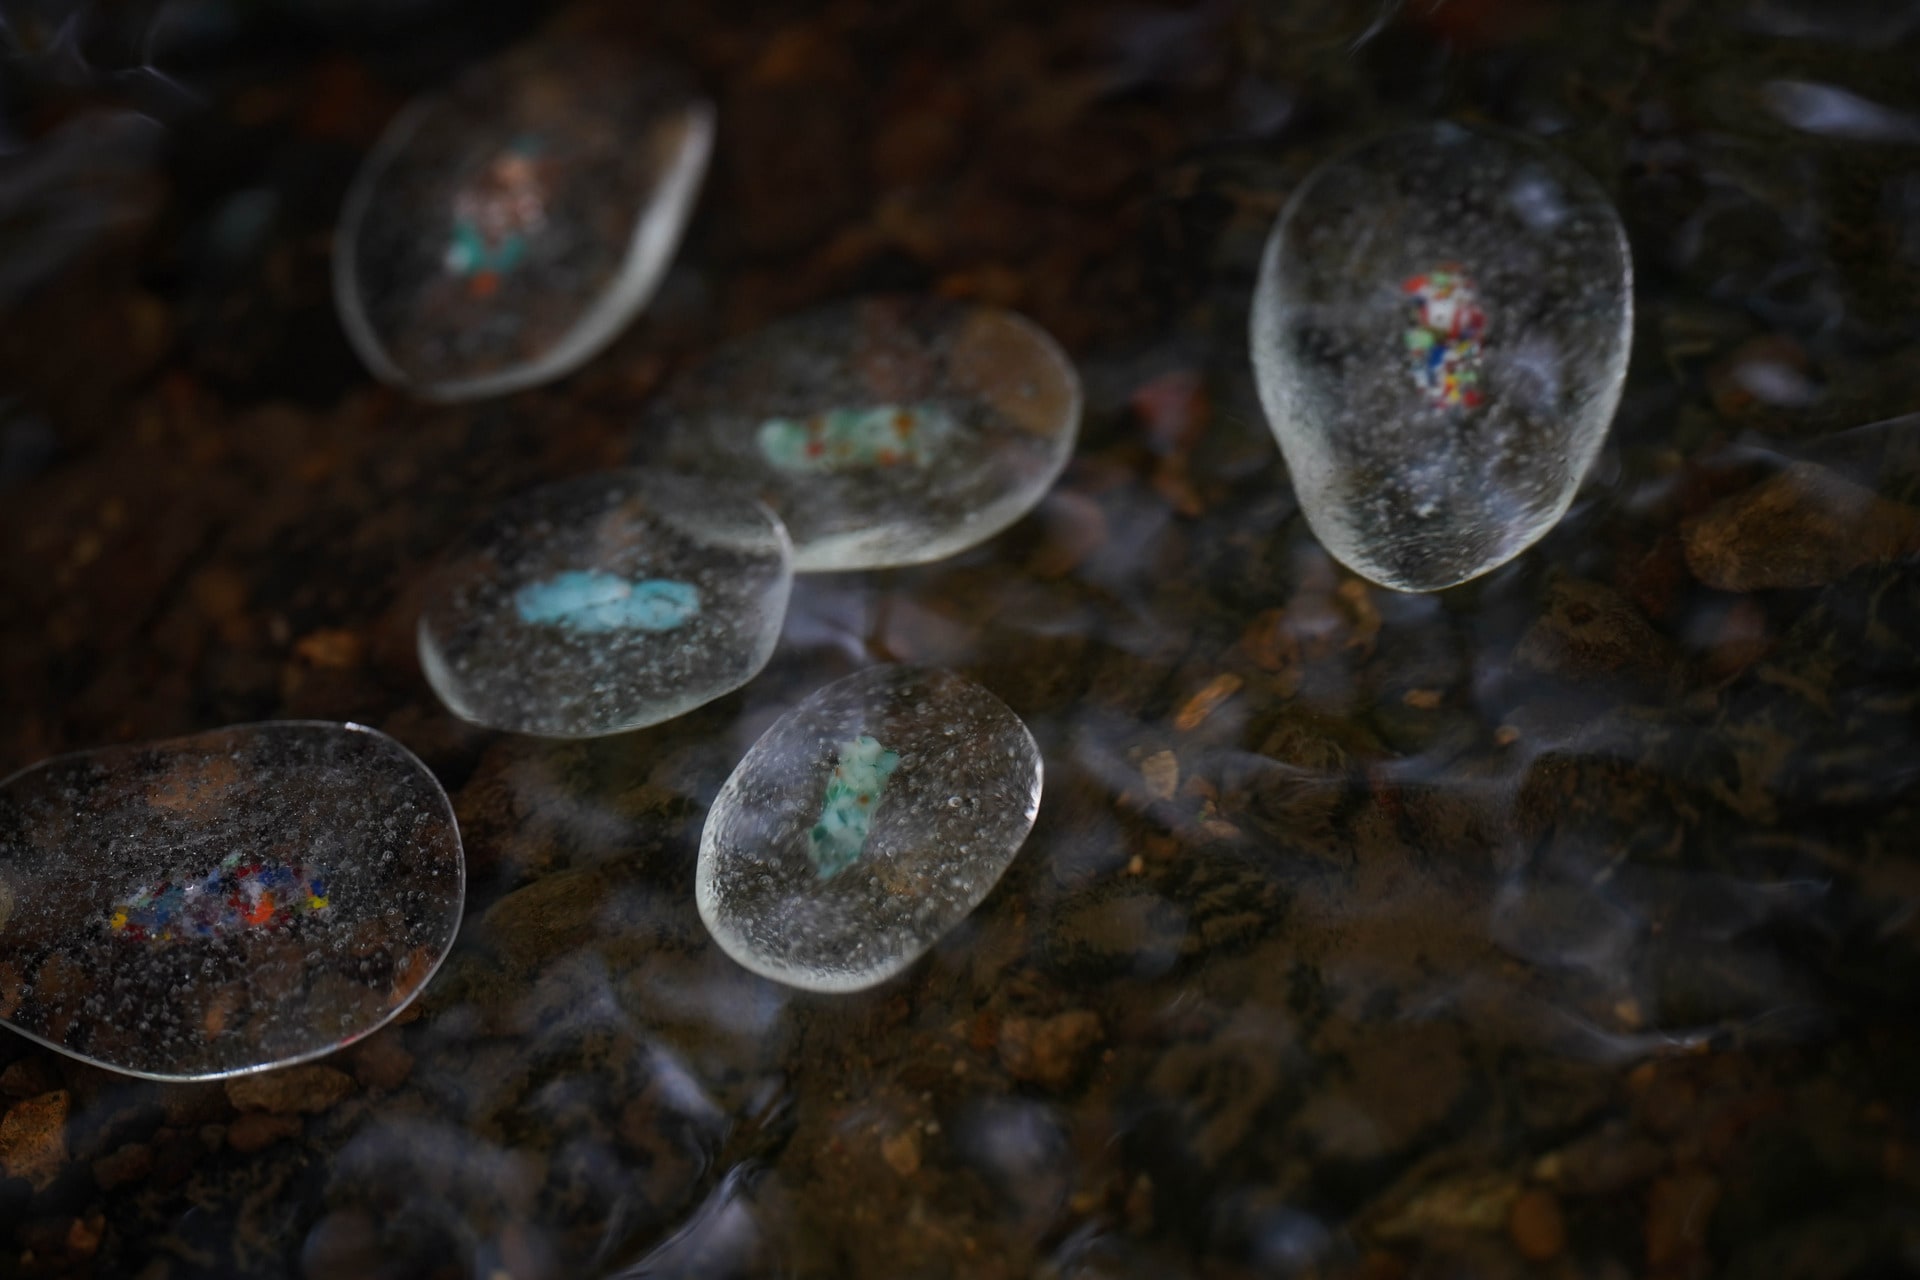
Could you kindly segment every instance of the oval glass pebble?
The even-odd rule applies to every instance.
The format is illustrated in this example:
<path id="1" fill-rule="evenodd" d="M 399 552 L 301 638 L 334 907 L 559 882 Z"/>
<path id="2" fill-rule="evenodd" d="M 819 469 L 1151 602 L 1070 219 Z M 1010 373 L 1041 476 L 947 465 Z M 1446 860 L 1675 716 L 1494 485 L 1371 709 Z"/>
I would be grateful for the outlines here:
<path id="1" fill-rule="evenodd" d="M 696 901 L 703 920 L 720 946 L 742 966 L 789 985 L 819 991 L 851 991 L 878 983 L 904 969 L 976 908 L 1010 864 L 1035 821 L 1042 789 L 1042 757 L 1020 718 L 988 691 L 949 671 L 887 665 L 865 670 L 820 689 L 778 720 L 748 752 L 715 800 L 704 829 L 696 877 Z"/>
<path id="2" fill-rule="evenodd" d="M 594 737 L 626 731 L 669 720 L 743 685 L 765 666 L 780 634 L 791 584 L 791 548 L 784 530 L 763 505 L 738 490 L 683 475 L 624 469 L 547 485 L 511 500 L 464 538 L 430 582 L 418 630 L 420 659 L 428 681 L 449 709 L 471 722 L 508 731 L 560 738 Z"/>
<path id="3" fill-rule="evenodd" d="M 356 351 L 378 377 L 432 399 L 451 400 L 505 393 L 564 375 L 603 348 L 649 300 L 677 248 L 705 172 L 713 129 L 713 110 L 678 73 L 631 58 L 615 47 L 572 40 L 533 44 L 469 71 L 444 92 L 405 108 L 370 153 L 346 199 L 335 240 L 334 281 L 337 308 Z"/>
<path id="4" fill-rule="evenodd" d="M 1322 165 L 1294 192 L 1267 244 L 1253 307 L 1251 344 L 1260 396 L 1308 522 L 1327 550 L 1355 571 L 1385 586 L 1408 591 L 1436 590 L 1476 577 L 1518 555 L 1557 523 L 1601 445 L 1622 391 L 1632 328 L 1631 261 L 1620 220 L 1594 181 L 1575 165 L 1530 138 L 1439 123 L 1374 139 Z"/>
<path id="5" fill-rule="evenodd" d="M 315 1058 L 365 1036 L 395 1016 L 420 991 L 446 955 L 460 926 L 465 863 L 449 799 L 426 766 L 391 738 L 363 726 L 313 722 L 276 722 L 237 726 L 149 745 L 105 747 L 39 762 L 0 783 L 0 1020 L 60 1052 L 121 1072 L 168 1081 L 231 1076 Z"/>
<path id="6" fill-rule="evenodd" d="M 1078 374 L 1053 339 L 1029 320 L 1005 310 L 936 299 L 875 298 L 837 304 L 786 319 L 726 345 L 668 388 L 645 425 L 639 453 L 681 469 L 740 478 L 753 486 L 788 525 L 799 571 L 847 570 L 927 562 L 954 554 L 997 534 L 1030 510 L 1054 483 L 1072 452 L 1082 408 Z"/>

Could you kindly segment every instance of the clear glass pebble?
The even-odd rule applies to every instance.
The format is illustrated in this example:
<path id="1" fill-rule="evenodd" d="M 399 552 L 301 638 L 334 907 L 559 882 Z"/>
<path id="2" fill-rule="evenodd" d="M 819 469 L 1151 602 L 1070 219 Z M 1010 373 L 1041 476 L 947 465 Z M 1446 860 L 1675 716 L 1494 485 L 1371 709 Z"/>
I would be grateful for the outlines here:
<path id="1" fill-rule="evenodd" d="M 747 683 L 768 661 L 782 628 L 791 581 L 791 550 L 785 532 L 763 505 L 738 490 L 684 475 L 625 469 L 544 486 L 508 502 L 457 545 L 429 585 L 417 635 L 422 666 L 435 692 L 453 712 L 474 723 L 515 732 L 568 739 L 613 734 L 669 720 Z"/>
<path id="2" fill-rule="evenodd" d="M 116 1071 L 170 1081 L 230 1076 L 314 1058 L 363 1037 L 393 1018 L 422 988 L 449 950 L 460 924 L 464 897 L 463 849 L 449 800 L 426 766 L 391 738 L 362 726 L 312 722 L 276 722 L 237 726 L 155 744 L 106 747 L 45 760 L 0 782 L 0 1021 L 57 1050 Z"/>
<path id="3" fill-rule="evenodd" d="M 1559 521 L 1605 438 L 1626 373 L 1632 326 L 1631 263 L 1623 227 L 1598 185 L 1572 162 L 1520 135 L 1439 123 L 1374 139 L 1318 167 L 1294 193 L 1268 240 L 1253 306 L 1251 347 L 1261 399 L 1310 527 L 1329 551 L 1355 571 L 1385 586 L 1408 591 L 1436 590 L 1476 577 L 1518 555 Z"/>
<path id="4" fill-rule="evenodd" d="M 995 535 L 1028 512 L 1054 483 L 1073 450 L 1082 397 L 1076 370 L 1051 337 L 1025 318 L 1001 309 L 934 299 L 875 298 L 833 305 L 786 319 L 728 344 L 668 388 L 645 426 L 639 454 L 684 470 L 738 477 L 752 485 L 789 526 L 799 571 L 847 570 L 926 562 L 952 555 Z"/>
<path id="5" fill-rule="evenodd" d="M 504 393 L 562 376 L 597 353 L 646 305 L 670 262 L 697 196 L 711 147 L 713 111 L 682 76 L 603 46 L 556 40 L 526 47 L 472 70 L 445 91 L 404 109 L 369 155 L 345 202 L 335 242 L 334 281 L 338 313 L 359 355 L 376 376 L 431 399 L 452 400 Z"/>
<path id="6" fill-rule="evenodd" d="M 797 988 L 849 992 L 878 983 L 903 970 L 978 906 L 1010 864 L 1035 821 L 1042 789 L 1042 758 L 1024 723 L 992 693 L 950 671 L 886 665 L 859 672 L 819 690 L 777 721 L 748 752 L 713 803 L 703 834 L 696 879 L 697 909 L 721 948 L 748 969 Z"/>

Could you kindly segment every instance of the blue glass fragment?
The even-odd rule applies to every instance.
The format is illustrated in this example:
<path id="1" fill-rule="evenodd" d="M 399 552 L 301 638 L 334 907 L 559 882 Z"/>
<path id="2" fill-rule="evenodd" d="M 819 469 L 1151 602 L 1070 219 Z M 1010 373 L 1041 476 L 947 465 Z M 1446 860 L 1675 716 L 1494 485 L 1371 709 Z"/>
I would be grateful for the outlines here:
<path id="1" fill-rule="evenodd" d="M 522 587 L 515 593 L 515 606 L 523 623 L 559 626 L 586 633 L 602 633 L 621 630 L 672 631 L 700 613 L 700 593 L 694 585 L 670 579 L 644 579 L 636 582 L 600 571 L 566 571 Z"/>

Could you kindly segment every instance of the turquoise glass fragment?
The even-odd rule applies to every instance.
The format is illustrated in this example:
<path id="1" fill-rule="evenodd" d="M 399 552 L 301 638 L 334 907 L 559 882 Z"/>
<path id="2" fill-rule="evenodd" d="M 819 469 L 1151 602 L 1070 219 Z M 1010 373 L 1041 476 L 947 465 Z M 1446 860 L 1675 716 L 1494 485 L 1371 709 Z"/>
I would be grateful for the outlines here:
<path id="1" fill-rule="evenodd" d="M 865 846 L 874 813 L 880 803 L 887 780 L 899 766 L 900 756 L 869 735 L 862 735 L 839 749 L 837 762 L 827 784 L 820 820 L 810 832 L 809 852 L 820 879 L 830 879 L 858 859 Z"/>

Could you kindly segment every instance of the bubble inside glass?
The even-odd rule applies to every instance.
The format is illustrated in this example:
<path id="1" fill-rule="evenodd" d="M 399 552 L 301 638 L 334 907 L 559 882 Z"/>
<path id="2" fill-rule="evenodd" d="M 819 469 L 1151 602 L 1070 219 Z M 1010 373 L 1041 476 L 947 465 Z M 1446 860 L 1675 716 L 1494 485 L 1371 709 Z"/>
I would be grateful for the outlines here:
<path id="1" fill-rule="evenodd" d="M 873 298 L 831 306 L 786 319 L 726 345 L 669 387 L 642 430 L 638 453 L 681 469 L 738 478 L 751 485 L 784 520 L 794 540 L 798 571 L 845 570 L 920 563 L 952 555 L 997 534 L 1030 510 L 1053 484 L 1072 453 L 1081 413 L 1078 373 L 1051 337 L 1025 318 L 996 308 L 931 299 Z"/>
<path id="2" fill-rule="evenodd" d="M 593 737 L 635 729 L 675 717 L 738 688 L 765 667 L 780 634 L 791 584 L 791 548 L 784 530 L 763 505 L 739 490 L 695 477 L 634 469 L 596 474 L 543 487 L 508 501 L 455 548 L 429 585 L 418 632 L 420 660 L 430 684 L 451 711 L 475 723 L 515 732 L 562 738 Z"/>
<path id="3" fill-rule="evenodd" d="M 878 983 L 906 968 L 979 905 L 1014 858 L 1036 819 L 1044 773 L 1038 748 L 1022 721 L 993 694 L 953 672 L 887 665 L 856 673 L 819 690 L 778 720 L 749 751 L 716 798 L 704 829 L 696 877 L 696 905 L 714 938 L 740 965 L 794 987 L 825 991 L 851 991 Z"/>
<path id="4" fill-rule="evenodd" d="M 232 727 L 150 745 L 109 747 L 53 758 L 0 781 L 0 1017 L 9 1027 L 64 1053 L 124 1073 L 171 1081 L 230 1076 L 314 1058 L 363 1037 L 391 1019 L 419 992 L 445 956 L 459 927 L 464 897 L 462 844 L 448 799 L 430 771 L 396 741 L 362 726 L 279 721 Z"/>
<path id="5" fill-rule="evenodd" d="M 1440 123 L 1374 139 L 1322 165 L 1294 193 L 1268 240 L 1253 306 L 1251 348 L 1260 397 L 1310 526 L 1329 551 L 1355 571 L 1385 586 L 1408 591 L 1436 590 L 1476 577 L 1518 555 L 1558 522 L 1605 438 L 1627 369 L 1632 323 L 1631 262 L 1620 220 L 1592 178 L 1555 152 L 1521 135 Z"/>
<path id="6" fill-rule="evenodd" d="M 560 41 L 527 46 L 470 72 L 444 92 L 405 109 L 369 155 L 344 205 L 336 240 L 334 291 L 343 324 L 359 355 L 376 376 L 429 398 L 450 400 L 504 393 L 561 376 L 597 353 L 646 304 L 671 260 L 697 196 L 712 141 L 712 109 L 678 73 L 628 57 L 615 47 Z"/>

